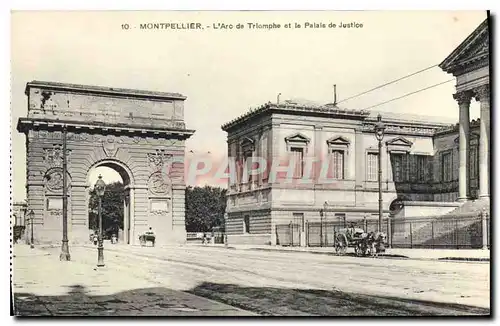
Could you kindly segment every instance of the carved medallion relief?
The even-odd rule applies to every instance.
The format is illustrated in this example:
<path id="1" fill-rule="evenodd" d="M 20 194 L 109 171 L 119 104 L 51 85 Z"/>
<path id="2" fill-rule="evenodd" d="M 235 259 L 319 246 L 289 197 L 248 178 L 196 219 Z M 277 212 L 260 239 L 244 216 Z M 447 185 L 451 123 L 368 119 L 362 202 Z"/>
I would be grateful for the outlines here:
<path id="1" fill-rule="evenodd" d="M 61 192 L 62 194 L 63 184 L 63 173 L 62 168 L 56 167 L 54 168 L 49 169 L 45 175 L 45 186 L 47 191 L 57 193 Z M 71 187 L 70 186 L 70 178 L 68 173 L 67 175 L 67 188 Z"/>
<path id="2" fill-rule="evenodd" d="M 152 173 L 149 178 L 148 182 L 148 186 L 150 194 L 157 196 L 169 196 L 171 192 L 171 184 L 170 173 L 172 162 L 172 155 L 166 154 L 164 150 L 157 150 L 153 153 L 149 153 L 147 156 L 148 161 L 150 170 Z"/>

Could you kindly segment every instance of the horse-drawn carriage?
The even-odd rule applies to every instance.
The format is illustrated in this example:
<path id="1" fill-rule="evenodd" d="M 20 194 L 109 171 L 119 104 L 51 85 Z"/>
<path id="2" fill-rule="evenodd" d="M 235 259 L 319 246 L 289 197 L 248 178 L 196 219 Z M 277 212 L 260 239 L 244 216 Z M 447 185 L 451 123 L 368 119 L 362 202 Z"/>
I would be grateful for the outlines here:
<path id="1" fill-rule="evenodd" d="M 154 248 L 155 244 L 155 238 L 156 238 L 154 233 L 151 228 L 148 229 L 150 230 L 139 236 L 140 245 L 142 246 L 146 246 L 147 244 L 147 242 L 152 242 L 151 243 Z"/>
<path id="2" fill-rule="evenodd" d="M 336 234 L 335 239 L 335 250 L 337 254 L 344 255 L 349 247 L 354 248 L 356 256 L 365 256 L 369 253 L 371 256 L 375 256 L 382 252 L 385 252 L 385 247 L 387 236 L 381 232 L 365 232 L 365 230 L 351 226 L 351 227 L 339 229 Z"/>

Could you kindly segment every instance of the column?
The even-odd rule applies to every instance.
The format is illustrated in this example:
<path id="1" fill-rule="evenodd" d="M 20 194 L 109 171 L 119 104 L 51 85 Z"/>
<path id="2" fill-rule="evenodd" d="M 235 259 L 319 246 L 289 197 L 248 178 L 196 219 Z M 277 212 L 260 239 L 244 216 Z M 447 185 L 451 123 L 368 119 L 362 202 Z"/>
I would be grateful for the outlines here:
<path id="1" fill-rule="evenodd" d="M 466 201 L 469 196 L 469 176 L 468 170 L 469 148 L 470 145 L 469 140 L 469 129 L 470 119 L 469 110 L 472 94 L 468 90 L 454 94 L 454 97 L 457 101 L 459 105 L 459 192 L 458 201 Z"/>
<path id="2" fill-rule="evenodd" d="M 480 86 L 474 90 L 476 96 L 476 100 L 480 102 L 480 128 L 479 151 L 479 198 L 487 200 L 489 199 L 489 150 L 490 128 L 489 121 L 490 123 L 490 89 L 489 84 Z"/>

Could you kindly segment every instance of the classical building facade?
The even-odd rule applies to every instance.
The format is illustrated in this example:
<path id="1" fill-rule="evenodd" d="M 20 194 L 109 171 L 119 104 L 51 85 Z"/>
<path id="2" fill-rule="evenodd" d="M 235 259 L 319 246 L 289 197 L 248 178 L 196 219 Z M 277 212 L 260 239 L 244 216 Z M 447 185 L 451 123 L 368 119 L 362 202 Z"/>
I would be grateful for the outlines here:
<path id="1" fill-rule="evenodd" d="M 240 165 L 235 183 L 229 183 L 227 196 L 226 229 L 229 243 L 276 244 L 276 226 L 291 223 L 300 225 L 303 231 L 305 222 L 319 222 L 321 209 L 332 219 L 354 220 L 378 218 L 378 149 L 374 129 L 376 118 L 371 112 L 342 109 L 333 104 L 315 105 L 285 101 L 285 103 L 267 103 L 222 126 L 228 135 L 228 154 L 238 162 L 253 162 L 253 157 L 263 157 L 271 165 L 293 165 L 294 180 L 301 179 L 311 157 L 320 161 L 319 166 L 312 166 L 312 183 L 284 182 L 284 173 L 280 170 L 276 178 L 269 179 L 270 168 L 258 175 L 247 178 L 243 172 L 257 168 L 246 163 Z M 489 137 L 490 133 L 489 88 L 489 45 L 488 20 L 486 20 L 455 50 L 440 64 L 441 68 L 457 77 L 457 92 L 454 96 L 459 105 L 460 115 L 459 124 L 428 123 L 426 118 L 399 117 L 388 113 L 383 115 L 383 121 L 386 125 L 381 161 L 382 175 L 383 217 L 401 217 L 402 207 L 411 204 L 423 216 L 438 216 L 464 209 L 465 213 L 483 209 L 475 203 L 489 203 Z M 481 102 L 481 119 L 470 121 L 469 106 L 473 98 Z M 328 161 L 326 178 L 319 177 L 324 163 Z"/>
<path id="2" fill-rule="evenodd" d="M 458 128 L 459 136 L 459 155 L 458 159 L 459 171 L 459 201 L 466 201 L 472 198 L 470 182 L 477 180 L 479 184 L 478 197 L 485 201 L 489 201 L 490 188 L 489 184 L 490 172 L 489 164 L 490 160 L 490 74 L 489 55 L 490 49 L 489 42 L 489 19 L 485 19 L 440 65 L 440 68 L 456 77 L 456 92 L 453 96 L 457 101 L 459 109 L 459 124 Z M 480 102 L 480 119 L 477 123 L 479 128 L 475 134 L 472 129 L 469 110 L 472 98 Z M 478 163 L 479 175 L 470 176 L 471 171 L 470 164 L 470 156 L 478 155 Z M 470 138 L 476 138 L 477 148 L 473 148 Z"/>
<path id="3" fill-rule="evenodd" d="M 89 241 L 89 221 L 88 214 L 90 182 L 89 177 L 92 170 L 100 166 L 106 166 L 114 169 L 121 175 L 126 191 L 124 202 L 124 243 L 137 244 L 139 235 L 151 226 L 157 235 L 157 243 L 175 243 L 184 242 L 186 237 L 184 216 L 185 202 L 184 160 L 185 142 L 195 131 L 186 129 L 184 121 L 184 97 L 180 94 L 34 81 L 27 84 L 25 93 L 28 97 L 28 116 L 18 120 L 18 130 L 26 135 L 27 195 L 27 208 L 34 211 L 34 233 L 35 243 L 52 243 L 61 241 L 63 226 L 63 156 L 66 155 L 67 167 L 67 202 L 68 238 L 71 244 Z"/>
<path id="4" fill-rule="evenodd" d="M 270 177 L 272 167 L 257 176 L 243 178 L 246 162 L 238 171 L 236 184 L 228 184 L 226 228 L 229 242 L 275 244 L 275 228 L 277 224 L 316 222 L 320 219 L 320 210 L 325 209 L 330 219 L 358 220 L 365 218 L 378 218 L 378 143 L 374 133 L 374 126 L 378 118 L 371 112 L 341 109 L 334 105 L 317 106 L 288 102 L 278 104 L 268 103 L 222 126 L 228 134 L 228 154 L 238 162 L 254 161 L 254 157 L 262 157 L 271 166 L 289 167 L 293 163 L 293 180 L 289 183 L 282 167 L 275 178 Z M 386 127 L 382 153 L 382 181 L 384 217 L 388 217 L 398 202 L 407 201 L 431 202 L 453 200 L 457 191 L 452 159 L 448 159 L 445 151 L 450 149 L 454 158 L 455 127 L 442 123 L 429 123 L 423 118 L 419 120 L 410 118 L 404 119 L 393 114 L 386 114 L 382 117 Z M 312 164 L 310 174 L 307 165 L 315 159 L 319 164 Z M 306 183 L 299 182 L 306 175 L 312 182 Z M 436 150 L 435 143 L 443 144 L 443 150 Z"/>

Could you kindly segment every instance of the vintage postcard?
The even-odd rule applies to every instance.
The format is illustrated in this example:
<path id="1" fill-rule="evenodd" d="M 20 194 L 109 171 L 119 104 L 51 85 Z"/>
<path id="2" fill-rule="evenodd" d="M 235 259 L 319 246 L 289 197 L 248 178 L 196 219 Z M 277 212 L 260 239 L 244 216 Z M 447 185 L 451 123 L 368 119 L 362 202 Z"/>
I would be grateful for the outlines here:
<path id="1" fill-rule="evenodd" d="M 12 315 L 17 316 L 408 316 L 490 316 L 490 147 L 490 60 L 491 13 L 484 11 L 15 11 L 11 12 L 12 256 Z"/>

